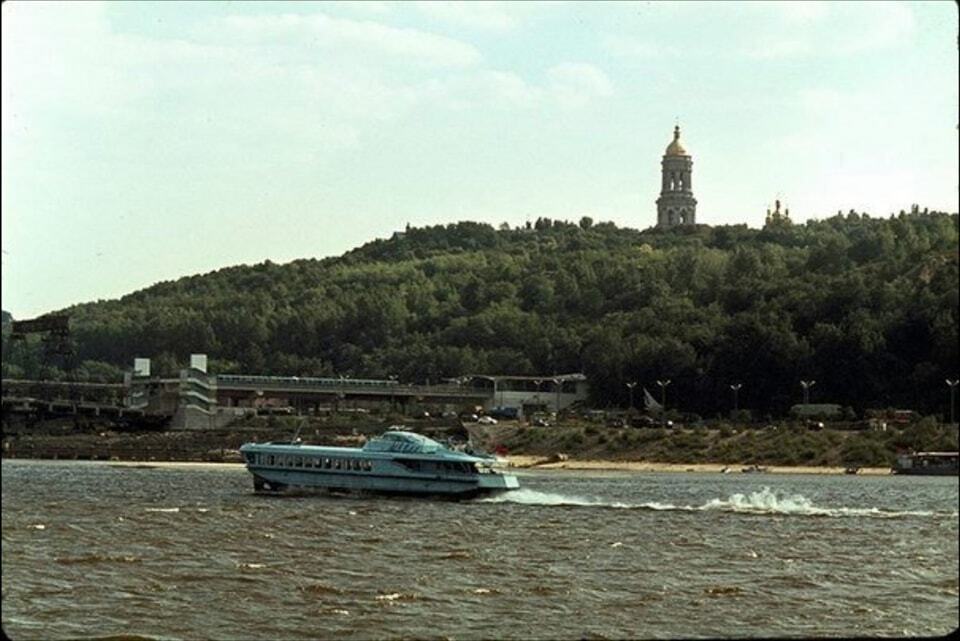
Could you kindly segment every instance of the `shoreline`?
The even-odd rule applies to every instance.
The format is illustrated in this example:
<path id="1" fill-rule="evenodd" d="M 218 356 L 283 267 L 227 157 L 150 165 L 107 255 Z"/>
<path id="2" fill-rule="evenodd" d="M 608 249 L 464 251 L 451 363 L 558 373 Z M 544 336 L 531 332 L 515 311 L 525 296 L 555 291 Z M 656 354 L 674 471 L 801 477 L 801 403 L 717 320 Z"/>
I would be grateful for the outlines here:
<path id="1" fill-rule="evenodd" d="M 505 457 L 508 468 L 584 471 L 666 472 L 673 473 L 681 472 L 692 473 L 722 473 L 725 468 L 732 474 L 744 474 L 743 469 L 751 466 L 744 464 L 701 463 L 669 463 L 646 461 L 625 461 L 590 459 L 570 459 L 558 461 L 551 457 L 524 455 L 511 455 Z M 762 467 L 766 473 L 779 474 L 795 474 L 846 475 L 846 467 L 818 466 L 782 466 L 770 465 Z M 881 467 L 860 467 L 856 475 L 882 476 L 892 474 L 891 468 Z"/>
<path id="2" fill-rule="evenodd" d="M 505 465 L 497 466 L 501 469 L 517 470 L 608 471 L 658 473 L 723 473 L 724 467 L 732 474 L 743 474 L 743 469 L 750 466 L 742 464 L 693 463 L 689 464 L 642 461 L 622 461 L 591 459 L 557 461 L 550 457 L 530 455 L 511 455 L 503 457 Z M 81 462 L 107 465 L 115 467 L 147 469 L 180 468 L 230 469 L 245 467 L 243 462 L 110 460 L 80 460 Z M 846 475 L 845 468 L 824 466 L 762 466 L 767 474 Z M 873 467 L 859 468 L 858 475 L 871 476 L 883 476 L 892 474 L 891 468 Z M 19 458 L 3 457 L 4 461 L 65 461 L 70 459 Z"/>

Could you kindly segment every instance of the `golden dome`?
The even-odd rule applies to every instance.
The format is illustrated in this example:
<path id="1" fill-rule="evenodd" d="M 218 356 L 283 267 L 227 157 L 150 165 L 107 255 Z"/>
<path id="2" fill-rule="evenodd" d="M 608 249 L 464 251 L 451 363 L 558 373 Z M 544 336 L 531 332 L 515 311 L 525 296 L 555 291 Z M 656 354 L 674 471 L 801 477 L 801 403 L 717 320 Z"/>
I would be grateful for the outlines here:
<path id="1" fill-rule="evenodd" d="M 675 126 L 674 133 L 674 140 L 666 147 L 665 155 L 670 156 L 690 156 L 679 140 L 680 132 L 679 126 Z"/>

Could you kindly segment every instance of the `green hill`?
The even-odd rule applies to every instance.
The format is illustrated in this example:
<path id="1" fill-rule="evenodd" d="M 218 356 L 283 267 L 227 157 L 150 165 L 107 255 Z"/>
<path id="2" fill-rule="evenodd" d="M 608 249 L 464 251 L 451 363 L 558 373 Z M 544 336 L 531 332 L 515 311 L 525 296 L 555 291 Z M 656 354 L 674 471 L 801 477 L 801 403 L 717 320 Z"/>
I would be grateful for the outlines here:
<path id="1" fill-rule="evenodd" d="M 578 224 L 542 219 L 528 229 L 499 229 L 471 222 L 408 230 L 387 240 L 377 240 L 336 258 L 232 267 L 155 285 L 122 298 L 69 307 L 82 377 L 114 377 L 137 356 L 153 357 L 155 371 L 174 371 L 193 352 L 208 353 L 213 371 L 305 375 L 397 376 L 404 381 L 434 381 L 467 373 L 543 374 L 582 371 L 590 377 L 595 405 L 627 405 L 626 382 L 637 381 L 654 391 L 656 379 L 670 378 L 668 405 L 705 416 L 730 411 L 730 383 L 740 382 L 739 407 L 777 416 L 801 400 L 800 379 L 816 379 L 811 400 L 863 408 L 896 406 L 943 413 L 948 393 L 943 378 L 955 376 L 958 359 L 958 216 L 934 212 L 874 218 L 852 212 L 822 221 L 757 230 L 731 226 L 636 231 L 584 219 Z M 4 341 L 4 376 L 37 375 L 38 348 L 12 347 Z"/>

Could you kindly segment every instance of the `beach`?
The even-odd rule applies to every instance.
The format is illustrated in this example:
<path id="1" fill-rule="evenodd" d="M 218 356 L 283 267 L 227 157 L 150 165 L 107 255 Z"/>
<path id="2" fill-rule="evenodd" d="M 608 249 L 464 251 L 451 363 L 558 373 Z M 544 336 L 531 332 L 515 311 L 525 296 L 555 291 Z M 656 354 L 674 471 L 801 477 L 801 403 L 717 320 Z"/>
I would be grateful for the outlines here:
<path id="1" fill-rule="evenodd" d="M 502 467 L 518 469 L 533 468 L 540 470 L 601 471 L 676 473 L 722 473 L 725 468 L 732 474 L 741 474 L 748 465 L 744 464 L 727 465 L 714 463 L 702 464 L 665 463 L 661 462 L 584 459 L 570 459 L 558 461 L 551 457 L 524 455 L 511 455 L 500 458 L 507 463 Z M 115 467 L 142 468 L 176 468 L 180 469 L 193 468 L 240 468 L 244 464 L 233 462 L 159 461 L 132 461 L 112 460 L 99 462 Z M 765 473 L 785 474 L 846 475 L 846 468 L 825 466 L 764 466 Z M 875 467 L 867 467 L 858 469 L 858 475 L 878 476 L 891 474 L 891 468 Z"/>
<path id="2" fill-rule="evenodd" d="M 649 461 L 570 459 L 559 461 L 552 457 L 521 455 L 511 455 L 505 457 L 508 467 L 519 468 L 556 469 L 594 471 L 665 472 L 681 472 L 722 473 L 725 468 L 730 473 L 742 474 L 744 469 L 750 467 L 746 464 L 699 463 L 695 464 L 653 462 Z M 763 466 L 766 473 L 789 474 L 846 474 L 846 467 L 816 466 Z M 891 469 L 883 467 L 865 467 L 858 470 L 858 475 L 891 475 Z"/>

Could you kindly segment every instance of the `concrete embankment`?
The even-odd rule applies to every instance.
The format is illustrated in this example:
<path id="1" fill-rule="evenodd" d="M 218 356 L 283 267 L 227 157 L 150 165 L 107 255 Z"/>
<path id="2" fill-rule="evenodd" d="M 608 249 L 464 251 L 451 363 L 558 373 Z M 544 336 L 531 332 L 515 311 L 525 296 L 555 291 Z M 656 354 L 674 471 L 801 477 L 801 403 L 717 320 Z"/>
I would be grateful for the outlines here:
<path id="1" fill-rule="evenodd" d="M 288 441 L 296 434 L 306 443 L 339 446 L 359 446 L 365 438 L 382 432 L 387 426 L 378 421 L 308 421 L 301 424 L 292 420 L 261 420 L 214 430 L 191 430 L 119 431 L 108 421 L 85 424 L 79 427 L 69 420 L 55 420 L 16 429 L 3 429 L 3 458 L 138 461 L 228 462 L 241 460 L 237 449 L 246 442 Z M 429 425 L 425 431 L 439 436 L 457 428 Z"/>

